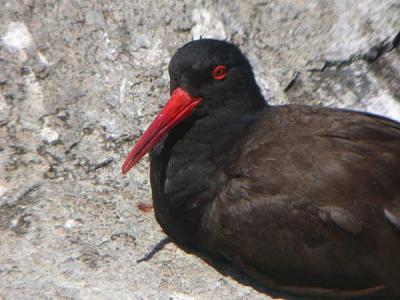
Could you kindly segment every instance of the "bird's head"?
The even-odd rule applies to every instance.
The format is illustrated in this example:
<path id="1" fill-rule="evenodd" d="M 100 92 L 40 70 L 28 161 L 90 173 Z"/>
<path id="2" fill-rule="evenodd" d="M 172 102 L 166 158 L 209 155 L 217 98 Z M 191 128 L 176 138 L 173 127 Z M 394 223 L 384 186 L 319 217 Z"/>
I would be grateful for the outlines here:
<path id="1" fill-rule="evenodd" d="M 255 81 L 251 66 L 246 58 L 236 46 L 228 42 L 209 39 L 202 39 L 187 43 L 176 52 L 169 63 L 170 87 L 170 98 L 165 106 L 138 141 L 129 154 L 122 167 L 123 175 L 127 172 L 148 152 L 155 146 L 160 139 L 168 133 L 171 129 L 184 120 L 194 115 L 201 117 L 222 110 L 228 113 L 254 111 L 265 105 L 263 98 Z"/>

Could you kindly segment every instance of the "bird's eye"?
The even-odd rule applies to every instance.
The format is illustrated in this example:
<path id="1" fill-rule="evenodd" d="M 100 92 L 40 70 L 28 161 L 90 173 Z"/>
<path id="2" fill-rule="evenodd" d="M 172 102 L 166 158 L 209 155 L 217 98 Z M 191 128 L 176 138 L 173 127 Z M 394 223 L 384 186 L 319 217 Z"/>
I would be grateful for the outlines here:
<path id="1" fill-rule="evenodd" d="M 226 67 L 223 65 L 219 65 L 214 68 L 211 74 L 213 79 L 217 80 L 221 80 L 225 78 L 226 76 Z"/>

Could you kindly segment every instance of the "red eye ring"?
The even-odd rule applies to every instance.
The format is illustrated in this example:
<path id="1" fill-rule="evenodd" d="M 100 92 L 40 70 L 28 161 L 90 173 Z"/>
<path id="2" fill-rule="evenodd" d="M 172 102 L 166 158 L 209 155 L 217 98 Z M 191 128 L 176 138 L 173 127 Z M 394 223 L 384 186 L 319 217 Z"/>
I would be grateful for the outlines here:
<path id="1" fill-rule="evenodd" d="M 211 76 L 212 74 L 213 79 L 217 80 L 221 80 L 225 78 L 226 76 L 226 67 L 224 65 L 220 65 L 216 67 L 213 70 Z"/>

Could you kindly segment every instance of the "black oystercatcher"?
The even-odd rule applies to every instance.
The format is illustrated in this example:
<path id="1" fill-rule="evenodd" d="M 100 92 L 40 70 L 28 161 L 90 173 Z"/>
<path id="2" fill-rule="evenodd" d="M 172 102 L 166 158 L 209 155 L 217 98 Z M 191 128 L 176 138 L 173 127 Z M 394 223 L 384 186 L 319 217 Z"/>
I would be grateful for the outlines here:
<path id="1" fill-rule="evenodd" d="M 337 109 L 303 106 L 270 106 L 265 102 L 255 81 L 251 66 L 237 47 L 227 42 L 205 39 L 188 43 L 177 51 L 169 64 L 171 98 L 129 154 L 121 170 L 124 174 L 143 156 L 151 150 L 151 184 L 156 218 L 166 233 L 180 245 L 200 250 L 213 256 L 222 256 L 238 266 L 266 287 L 299 295 L 338 298 L 352 298 L 364 296 L 379 296 L 400 297 L 400 123 L 370 114 Z"/>

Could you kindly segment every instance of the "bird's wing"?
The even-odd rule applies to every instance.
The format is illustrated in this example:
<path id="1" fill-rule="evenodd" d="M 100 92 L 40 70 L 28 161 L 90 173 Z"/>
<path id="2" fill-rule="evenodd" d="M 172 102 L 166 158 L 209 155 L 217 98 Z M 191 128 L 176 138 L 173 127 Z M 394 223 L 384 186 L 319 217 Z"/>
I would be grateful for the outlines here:
<path id="1" fill-rule="evenodd" d="M 263 118 L 255 124 L 251 134 L 242 141 L 236 156 L 237 160 L 231 164 L 226 172 L 228 177 L 227 184 L 211 208 L 217 216 L 209 231 L 217 233 L 216 238 L 221 254 L 249 269 L 256 270 L 262 276 L 270 276 L 282 286 L 302 286 L 302 282 L 315 282 L 314 286 L 325 290 L 355 288 L 361 291 L 375 291 L 379 286 L 389 284 L 385 280 L 386 276 L 393 278 L 393 272 L 397 272 L 397 280 L 400 281 L 400 236 L 398 231 L 400 219 L 400 124 L 386 119 L 350 112 L 329 111 L 324 115 L 325 110 L 311 109 L 297 110 L 302 116 L 298 121 L 293 113 L 289 113 L 291 108 L 276 109 L 271 116 Z M 275 135 L 268 134 L 268 130 Z"/>

